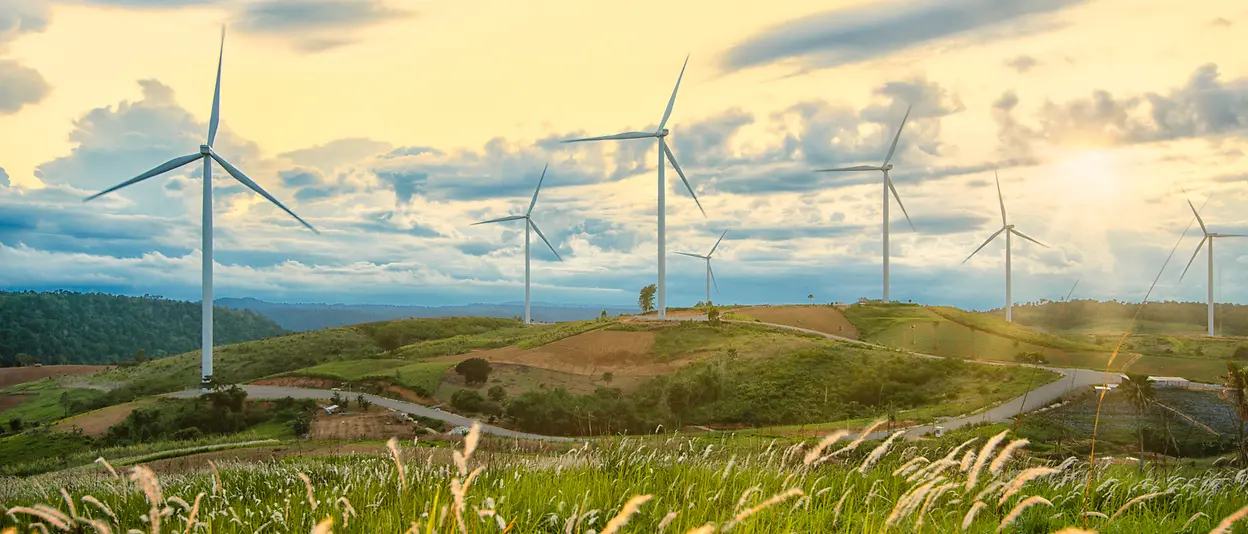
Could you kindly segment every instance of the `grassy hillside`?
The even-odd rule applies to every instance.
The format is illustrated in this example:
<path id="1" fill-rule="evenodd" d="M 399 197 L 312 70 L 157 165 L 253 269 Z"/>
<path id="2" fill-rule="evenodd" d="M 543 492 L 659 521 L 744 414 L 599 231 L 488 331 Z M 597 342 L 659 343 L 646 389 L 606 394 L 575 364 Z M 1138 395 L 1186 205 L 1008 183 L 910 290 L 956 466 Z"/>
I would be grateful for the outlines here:
<path id="1" fill-rule="evenodd" d="M 14 365 L 31 358 L 43 363 L 101 364 L 130 359 L 141 349 L 151 358 L 194 350 L 200 344 L 201 310 L 199 303 L 169 300 L 158 297 L 130 297 L 93 293 L 88 294 L 57 291 L 48 293 L 30 292 L 12 293 L 0 292 L 0 366 Z M 214 313 L 214 344 L 225 345 L 271 337 L 285 333 L 276 323 L 256 313 L 216 307 Z"/>
<path id="2" fill-rule="evenodd" d="M 1207 305 L 1202 302 L 1149 302 L 1141 310 L 1138 303 L 1111 301 L 1099 301 L 1084 299 L 1065 302 L 1045 302 L 1017 305 L 1013 311 L 1014 320 L 1020 324 L 1057 332 L 1088 332 L 1099 333 L 1122 332 L 1138 312 L 1138 321 L 1131 331 L 1146 333 L 1199 334 L 1207 331 Z M 1222 335 L 1233 336 L 1248 336 L 1248 306 L 1226 303 L 1216 305 L 1215 329 Z M 988 313 L 999 317 L 1002 313 L 997 310 Z"/>
<path id="3" fill-rule="evenodd" d="M 948 307 L 927 307 L 909 304 L 855 304 L 844 309 L 844 314 L 859 330 L 861 339 L 914 352 L 969 359 L 1011 361 L 1021 352 L 1041 353 L 1052 366 L 1105 370 L 1118 339 L 1116 335 L 1059 334 L 1042 332 L 1016 323 L 1009 323 L 990 314 L 975 313 Z M 1213 383 L 1225 370 L 1225 359 L 1233 356 L 1241 341 L 1141 334 L 1129 337 L 1110 367 L 1112 371 L 1128 370 L 1152 375 L 1178 376 Z"/>

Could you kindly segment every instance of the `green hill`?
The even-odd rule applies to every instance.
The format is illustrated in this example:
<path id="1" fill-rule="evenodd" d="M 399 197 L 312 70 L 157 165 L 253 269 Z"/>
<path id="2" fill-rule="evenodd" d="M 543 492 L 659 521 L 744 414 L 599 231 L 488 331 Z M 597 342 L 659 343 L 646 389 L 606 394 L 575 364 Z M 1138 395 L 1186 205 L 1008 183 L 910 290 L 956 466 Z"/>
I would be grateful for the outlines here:
<path id="1" fill-rule="evenodd" d="M 58 291 L 54 292 L 0 292 L 0 366 L 10 366 L 37 361 L 46 364 L 102 364 L 131 359 L 140 349 L 149 357 L 160 357 L 192 350 L 199 346 L 201 331 L 201 306 L 197 303 L 170 300 L 158 297 L 128 297 L 103 294 Z M 275 323 L 257 313 L 216 307 L 214 311 L 214 344 L 225 345 L 277 336 L 286 332 Z"/>

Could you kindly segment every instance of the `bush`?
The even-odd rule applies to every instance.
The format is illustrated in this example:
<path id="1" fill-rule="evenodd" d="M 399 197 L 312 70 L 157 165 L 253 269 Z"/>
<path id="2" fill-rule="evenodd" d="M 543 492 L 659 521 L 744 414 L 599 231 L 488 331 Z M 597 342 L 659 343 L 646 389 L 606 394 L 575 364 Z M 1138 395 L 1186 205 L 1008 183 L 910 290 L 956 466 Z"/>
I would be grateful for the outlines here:
<path id="1" fill-rule="evenodd" d="M 489 399 L 493 402 L 501 404 L 506 400 L 507 394 L 505 389 L 501 386 L 496 385 L 489 388 L 487 394 Z"/>
<path id="2" fill-rule="evenodd" d="M 198 427 L 196 427 L 187 427 L 189 428 L 184 428 L 177 431 L 173 434 L 173 439 L 180 441 L 191 441 L 201 439 L 203 434 Z"/>
<path id="3" fill-rule="evenodd" d="M 372 403 L 365 398 L 363 394 L 358 394 L 356 400 L 357 404 L 363 411 L 367 412 L 371 406 Z"/>
<path id="4" fill-rule="evenodd" d="M 293 432 L 297 437 L 307 435 L 310 431 L 310 419 L 304 415 L 300 417 L 297 417 L 291 421 L 290 425 Z"/>
<path id="5" fill-rule="evenodd" d="M 485 400 L 477 391 L 469 389 L 462 389 L 455 392 L 451 398 L 451 404 L 456 408 L 466 412 L 481 413 Z"/>
<path id="6" fill-rule="evenodd" d="M 489 362 L 481 358 L 470 358 L 459 363 L 455 368 L 456 373 L 465 377 L 466 382 L 470 385 L 478 384 L 483 384 L 487 382 L 491 369 Z"/>

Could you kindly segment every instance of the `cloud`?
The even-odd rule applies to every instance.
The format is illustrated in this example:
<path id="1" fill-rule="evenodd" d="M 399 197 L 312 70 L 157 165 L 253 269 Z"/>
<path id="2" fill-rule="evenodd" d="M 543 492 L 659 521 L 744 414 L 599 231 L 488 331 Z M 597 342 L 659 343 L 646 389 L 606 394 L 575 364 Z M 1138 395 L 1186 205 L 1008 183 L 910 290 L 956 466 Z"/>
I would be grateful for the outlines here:
<path id="1" fill-rule="evenodd" d="M 1040 64 L 1039 60 L 1031 56 L 1025 55 L 1020 55 L 1006 61 L 1005 65 L 1021 74 L 1025 73 Z"/>
<path id="2" fill-rule="evenodd" d="M 0 115 L 12 114 L 17 112 L 25 106 L 38 103 L 50 92 L 50 87 L 38 71 L 22 65 L 14 61 L 0 59 Z"/>
<path id="3" fill-rule="evenodd" d="M 391 152 L 394 146 L 389 143 L 365 138 L 345 138 L 332 141 L 325 144 L 279 154 L 279 157 L 286 158 L 297 164 L 312 167 L 324 172 L 329 172 L 340 167 L 354 165 L 362 161 L 375 156 L 381 156 Z"/>
<path id="4" fill-rule="evenodd" d="M 351 36 L 358 30 L 386 22 L 412 16 L 411 12 L 389 7 L 380 0 L 264 0 L 247 5 L 236 17 L 234 24 L 242 31 L 253 34 L 281 36 L 292 39 L 297 50 L 307 53 L 315 53 L 357 42 L 358 38 Z"/>
<path id="5" fill-rule="evenodd" d="M 11 184 L 9 175 L 7 173 L 1 166 L 0 169 L 0 186 L 7 187 Z"/>
<path id="6" fill-rule="evenodd" d="M 996 0 L 919 0 L 902 3 L 894 2 L 887 5 L 873 4 L 847 8 L 806 16 L 774 26 L 739 43 L 727 51 L 721 59 L 721 67 L 728 72 L 785 61 L 795 61 L 809 68 L 832 67 L 882 56 L 918 45 L 968 34 L 1006 24 L 1025 25 L 1033 17 L 1052 13 L 1087 0 L 1019 0 L 1008 2 Z"/>
<path id="7" fill-rule="evenodd" d="M 0 54 L 5 51 L 6 44 L 26 33 L 37 33 L 45 30 L 50 19 L 49 1 L 41 0 L 3 0 L 0 4 Z"/>
<path id="8" fill-rule="evenodd" d="M 1226 18 L 1222 17 L 1218 17 L 1213 21 L 1211 23 L 1212 26 L 1217 27 L 1221 27 L 1223 28 L 1230 27 L 1234 24 Z"/>
<path id="9" fill-rule="evenodd" d="M 1240 131 L 1248 127 L 1248 77 L 1223 82 L 1216 64 L 1206 64 L 1197 68 L 1183 86 L 1172 89 L 1166 94 L 1151 92 L 1119 98 L 1105 90 L 1095 90 L 1089 98 L 1076 99 L 1062 103 L 1046 102 L 1040 111 L 1041 129 L 1038 134 L 1056 142 L 1067 140 L 1091 141 L 1106 144 L 1142 143 L 1221 135 Z"/>

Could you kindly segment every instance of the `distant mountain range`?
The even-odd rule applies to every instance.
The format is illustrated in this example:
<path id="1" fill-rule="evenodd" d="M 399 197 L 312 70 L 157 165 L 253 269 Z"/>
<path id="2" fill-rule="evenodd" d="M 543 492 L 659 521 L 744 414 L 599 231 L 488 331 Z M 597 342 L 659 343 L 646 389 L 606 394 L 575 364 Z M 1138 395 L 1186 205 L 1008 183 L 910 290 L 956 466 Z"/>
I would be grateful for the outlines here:
<path id="1" fill-rule="evenodd" d="M 270 319 L 286 330 L 297 331 L 308 331 L 354 324 L 408 318 L 421 318 L 463 316 L 492 317 L 523 317 L 524 303 L 476 304 L 431 307 L 427 306 L 360 305 L 308 303 L 273 303 L 251 298 L 223 298 L 215 300 L 215 306 L 239 310 L 253 311 Z M 535 304 L 531 307 L 534 322 L 553 322 L 592 319 L 599 317 L 604 309 L 608 315 L 632 314 L 640 312 L 637 308 L 577 306 L 573 305 Z"/>

